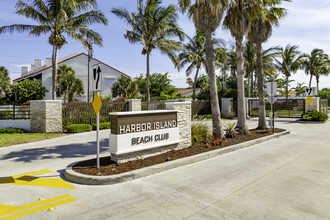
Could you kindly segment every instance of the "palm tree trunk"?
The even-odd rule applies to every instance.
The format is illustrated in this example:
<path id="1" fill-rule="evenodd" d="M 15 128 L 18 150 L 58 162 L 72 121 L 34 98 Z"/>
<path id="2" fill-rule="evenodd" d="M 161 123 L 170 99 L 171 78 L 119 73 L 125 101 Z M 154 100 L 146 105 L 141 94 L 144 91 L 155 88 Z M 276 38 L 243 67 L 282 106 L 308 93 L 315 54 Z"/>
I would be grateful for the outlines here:
<path id="1" fill-rule="evenodd" d="M 257 69 L 258 83 L 258 87 L 259 107 L 259 118 L 258 125 L 257 129 L 265 129 L 267 128 L 266 119 L 265 103 L 264 94 L 264 80 L 263 67 L 262 46 L 261 42 L 260 42 L 256 44 L 257 50 Z"/>
<path id="2" fill-rule="evenodd" d="M 213 137 L 216 138 L 222 138 L 224 137 L 224 133 L 223 126 L 221 120 L 220 110 L 219 103 L 217 88 L 216 81 L 216 77 L 214 63 L 214 47 L 212 39 L 212 32 L 208 31 L 204 33 L 206 38 L 205 45 L 205 50 L 208 69 L 209 80 L 210 88 L 210 95 L 211 107 L 212 115 Z"/>
<path id="3" fill-rule="evenodd" d="M 227 89 L 226 80 L 226 70 L 223 69 L 222 72 L 223 88 L 223 89 Z"/>
<path id="4" fill-rule="evenodd" d="M 286 106 L 288 111 L 289 109 L 288 94 L 288 87 L 289 77 L 290 76 L 286 75 Z"/>
<path id="5" fill-rule="evenodd" d="M 249 132 L 246 122 L 246 108 L 245 104 L 244 85 L 244 73 L 243 71 L 244 59 L 243 55 L 242 38 L 237 38 L 236 41 L 237 64 L 237 82 L 238 102 L 238 118 L 237 127 L 240 133 L 244 134 L 248 134 Z"/>
<path id="6" fill-rule="evenodd" d="M 319 77 L 317 74 L 316 78 L 317 86 L 317 93 L 316 93 L 318 97 L 319 95 Z"/>
<path id="7" fill-rule="evenodd" d="M 251 88 L 250 80 L 251 76 L 251 75 L 250 75 L 247 80 L 248 81 L 247 88 L 248 91 L 246 92 L 248 93 L 247 96 L 249 99 L 251 95 L 251 90 L 250 92 Z"/>
<path id="8" fill-rule="evenodd" d="M 57 82 L 57 70 L 58 54 L 58 49 L 56 45 L 53 45 L 52 63 L 53 70 L 52 73 L 52 100 L 56 100 L 56 96 Z"/>
<path id="9" fill-rule="evenodd" d="M 309 87 L 311 87 L 313 74 L 311 72 L 310 75 Z"/>
<path id="10" fill-rule="evenodd" d="M 198 76 L 199 71 L 200 67 L 197 67 L 196 73 L 194 81 L 193 90 L 193 100 L 195 100 L 195 95 L 197 82 Z"/>
<path id="11" fill-rule="evenodd" d="M 251 80 L 250 78 L 251 84 L 251 89 L 253 92 L 254 86 L 254 76 L 253 78 L 254 73 L 252 70 L 251 76 Z"/>
<path id="12" fill-rule="evenodd" d="M 147 101 L 150 101 L 150 94 L 149 85 L 150 71 L 149 58 L 150 54 L 148 52 L 147 54 L 146 60 L 147 68 L 147 72 L 146 76 L 147 82 L 146 88 L 147 92 L 146 90 L 147 94 Z"/>

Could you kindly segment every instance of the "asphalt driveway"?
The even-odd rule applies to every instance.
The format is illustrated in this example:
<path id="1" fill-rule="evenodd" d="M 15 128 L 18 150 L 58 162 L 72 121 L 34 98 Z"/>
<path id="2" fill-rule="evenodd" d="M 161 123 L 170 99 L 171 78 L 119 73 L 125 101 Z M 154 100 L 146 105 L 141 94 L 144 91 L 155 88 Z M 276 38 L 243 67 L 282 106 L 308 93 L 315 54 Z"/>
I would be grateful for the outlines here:
<path id="1" fill-rule="evenodd" d="M 78 160 L 94 157 L 96 152 L 94 138 L 95 133 L 81 134 L 1 149 L 0 150 L 0 215 L 18 217 L 25 219 L 207 219 L 329 219 L 330 213 L 329 205 L 330 197 L 330 123 L 320 124 L 308 124 L 297 123 L 292 120 L 279 120 L 277 126 L 291 130 L 291 134 L 280 138 L 207 160 L 167 171 L 154 175 L 124 183 L 106 186 L 89 186 L 66 182 L 62 180 L 62 173 L 66 165 Z M 104 155 L 109 154 L 106 150 L 108 130 L 101 132 L 101 147 Z M 251 128 L 256 126 L 257 120 L 251 119 L 248 123 Z"/>

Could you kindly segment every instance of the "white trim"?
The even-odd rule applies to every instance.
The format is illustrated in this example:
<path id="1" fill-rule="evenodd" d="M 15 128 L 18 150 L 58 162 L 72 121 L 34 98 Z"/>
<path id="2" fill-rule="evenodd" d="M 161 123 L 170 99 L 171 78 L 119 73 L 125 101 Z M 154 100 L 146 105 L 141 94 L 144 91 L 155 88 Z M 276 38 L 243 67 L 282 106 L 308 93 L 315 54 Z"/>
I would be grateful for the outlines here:
<path id="1" fill-rule="evenodd" d="M 175 110 L 150 110 L 146 111 L 140 111 L 124 112 L 116 112 L 108 113 L 111 115 L 138 115 L 149 114 L 166 113 L 176 113 L 179 111 Z"/>

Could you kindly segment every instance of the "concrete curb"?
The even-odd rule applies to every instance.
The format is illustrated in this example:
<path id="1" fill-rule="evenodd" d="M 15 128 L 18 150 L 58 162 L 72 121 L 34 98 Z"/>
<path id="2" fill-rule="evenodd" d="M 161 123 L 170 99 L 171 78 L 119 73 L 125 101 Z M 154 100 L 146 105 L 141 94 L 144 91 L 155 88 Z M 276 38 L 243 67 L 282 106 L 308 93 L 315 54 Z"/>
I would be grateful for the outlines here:
<path id="1" fill-rule="evenodd" d="M 176 160 L 163 163 L 152 166 L 139 169 L 124 173 L 108 176 L 94 176 L 82 174 L 76 172 L 72 170 L 72 167 L 81 161 L 68 165 L 64 172 L 64 177 L 70 181 L 77 183 L 91 185 L 107 185 L 119 183 L 128 181 L 151 175 L 178 167 L 190 164 L 211 158 L 228 153 L 245 148 L 273 139 L 278 138 L 285 135 L 290 134 L 290 131 L 285 131 L 280 133 L 263 137 L 228 147 L 207 152 Z"/>

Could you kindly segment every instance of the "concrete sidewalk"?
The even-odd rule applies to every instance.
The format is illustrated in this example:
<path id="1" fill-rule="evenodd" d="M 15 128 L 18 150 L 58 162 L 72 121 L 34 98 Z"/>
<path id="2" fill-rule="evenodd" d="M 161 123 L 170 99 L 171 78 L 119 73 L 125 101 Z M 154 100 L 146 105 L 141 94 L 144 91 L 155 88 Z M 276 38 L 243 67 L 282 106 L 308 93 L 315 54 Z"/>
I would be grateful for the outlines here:
<path id="1" fill-rule="evenodd" d="M 35 201 L 40 197 L 51 198 L 65 194 L 69 194 L 78 200 L 73 202 L 57 206 L 53 212 L 42 211 L 27 215 L 21 219 L 198 219 L 329 219 L 330 213 L 329 207 L 330 195 L 330 138 L 329 134 L 330 123 L 320 124 L 305 124 L 297 123 L 292 120 L 283 120 L 277 122 L 278 127 L 289 129 L 291 134 L 275 140 L 270 141 L 245 149 L 136 180 L 121 184 L 104 186 L 89 186 L 70 183 L 77 189 L 68 189 L 31 186 L 24 186 L 12 184 L 0 184 L 0 204 L 9 205 L 24 205 Z M 0 151 L 1 164 L 0 169 L 0 176 L 4 176 L 44 169 L 50 169 L 54 171 L 50 177 L 59 177 L 64 167 L 71 162 L 93 156 L 95 151 L 92 135 L 81 134 L 45 141 L 33 144 Z M 104 131 L 102 135 L 102 146 L 105 151 L 108 131 Z M 252 119 L 248 121 L 250 128 L 256 127 L 257 119 Z"/>

